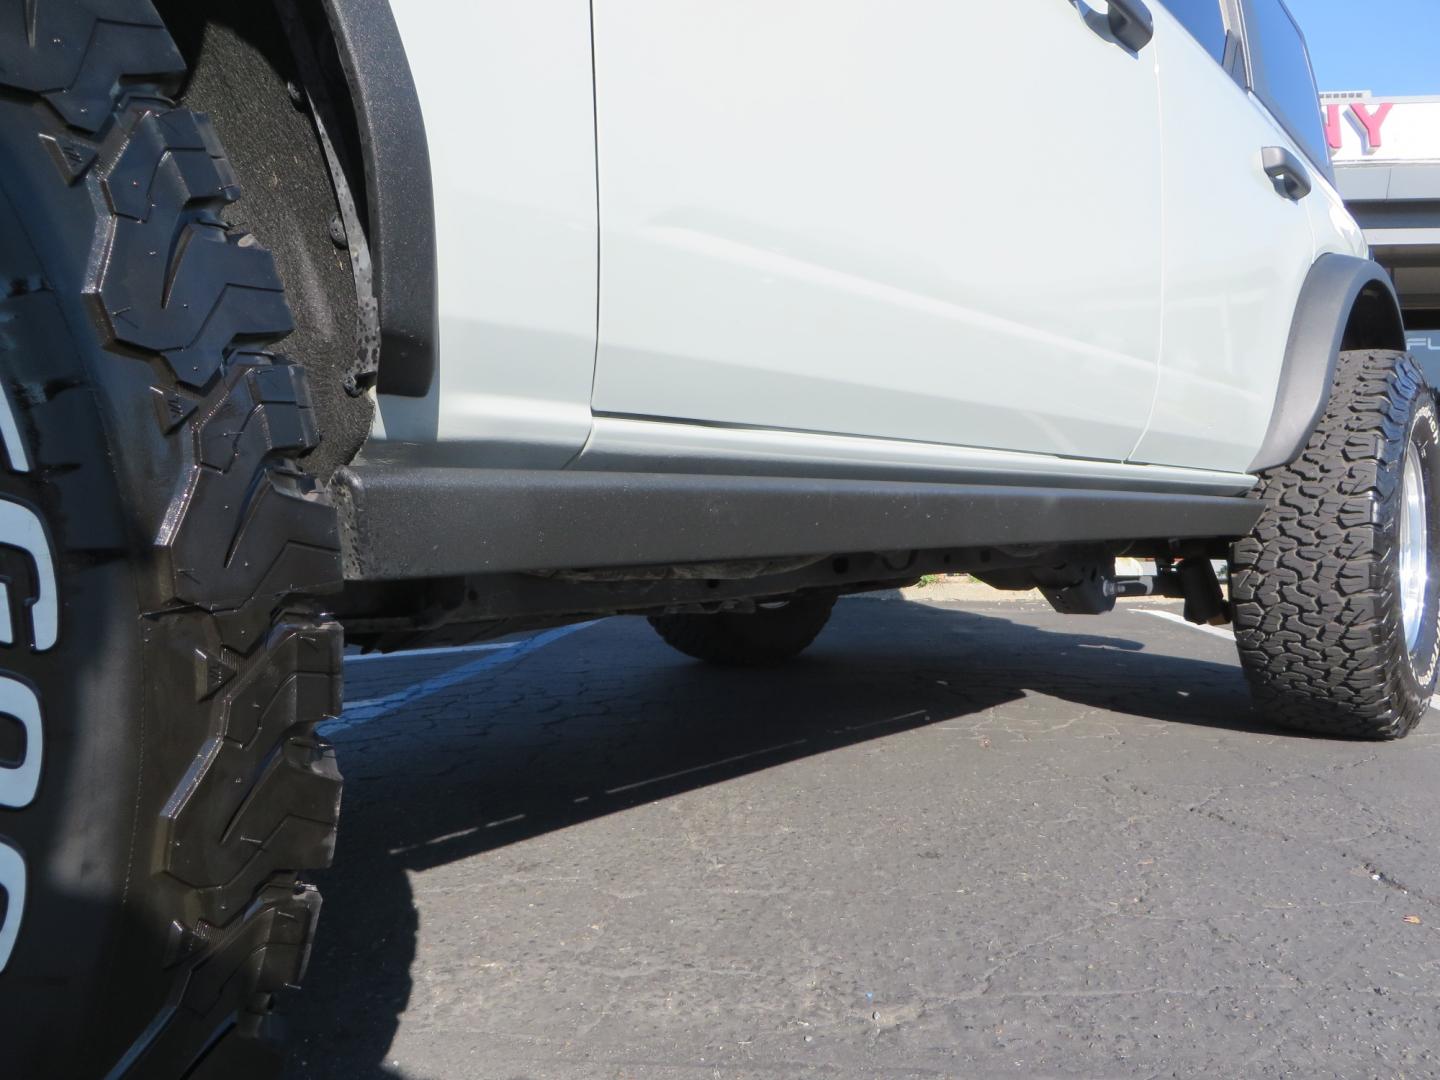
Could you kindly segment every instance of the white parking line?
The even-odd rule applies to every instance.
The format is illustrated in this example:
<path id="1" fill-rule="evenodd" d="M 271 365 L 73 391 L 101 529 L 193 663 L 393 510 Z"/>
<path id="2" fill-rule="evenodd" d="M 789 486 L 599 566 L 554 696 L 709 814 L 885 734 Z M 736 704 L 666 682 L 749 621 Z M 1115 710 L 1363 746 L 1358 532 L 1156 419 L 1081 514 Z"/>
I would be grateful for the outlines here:
<path id="1" fill-rule="evenodd" d="M 758 750 L 735 755 L 693 767 L 604 790 L 604 794 L 613 796 L 704 771 L 718 768 L 768 754 L 772 754 L 806 744 L 807 739 L 798 739 L 786 743 Z"/>
<path id="2" fill-rule="evenodd" d="M 1147 608 L 1137 608 L 1138 612 L 1176 623 L 1233 642 L 1235 637 L 1233 631 L 1229 628 L 1191 623 L 1181 615 L 1173 612 Z"/>
<path id="3" fill-rule="evenodd" d="M 320 726 L 320 734 L 327 735 L 348 730 L 417 703 L 451 687 L 466 682 L 480 673 L 513 663 L 565 637 L 595 625 L 595 620 L 550 630 L 491 654 L 385 696 L 347 704 L 343 716 Z"/>
<path id="4" fill-rule="evenodd" d="M 354 665 L 403 657 L 408 658 L 433 656 L 460 655 L 479 652 L 503 650 L 515 647 L 523 642 L 512 641 L 508 642 L 475 644 L 463 646 L 439 647 L 388 653 L 376 653 L 348 656 L 344 659 L 347 665 Z"/>
<path id="5" fill-rule="evenodd" d="M 1234 642 L 1234 634 L 1232 629 L 1191 623 L 1182 616 L 1172 612 L 1154 609 L 1138 608 L 1133 610 L 1183 625 Z M 1430 705 L 1432 709 L 1440 710 L 1440 694 L 1432 697 Z"/>

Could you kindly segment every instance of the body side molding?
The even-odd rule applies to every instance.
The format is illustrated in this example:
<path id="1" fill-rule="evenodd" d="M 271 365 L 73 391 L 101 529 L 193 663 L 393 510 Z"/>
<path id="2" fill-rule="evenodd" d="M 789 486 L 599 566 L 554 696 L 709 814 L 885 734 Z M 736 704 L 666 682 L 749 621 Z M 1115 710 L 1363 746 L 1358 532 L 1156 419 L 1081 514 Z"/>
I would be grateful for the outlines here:
<path id="1" fill-rule="evenodd" d="M 323 0 L 355 106 L 366 178 L 370 237 L 381 330 L 381 355 L 378 387 L 381 393 L 425 397 L 435 374 L 438 337 L 437 270 L 434 201 L 429 149 L 419 98 L 401 38 L 388 0 Z"/>
<path id="2" fill-rule="evenodd" d="M 1341 349 L 1363 347 L 1405 350 L 1406 342 L 1397 294 L 1384 269 L 1372 260 L 1327 252 L 1317 260 L 1305 282 L 1294 316 L 1270 424 L 1264 441 L 1248 472 L 1258 472 L 1291 462 L 1299 455 L 1324 412 Z M 1359 325 L 1351 326 L 1359 304 L 1364 319 Z"/>

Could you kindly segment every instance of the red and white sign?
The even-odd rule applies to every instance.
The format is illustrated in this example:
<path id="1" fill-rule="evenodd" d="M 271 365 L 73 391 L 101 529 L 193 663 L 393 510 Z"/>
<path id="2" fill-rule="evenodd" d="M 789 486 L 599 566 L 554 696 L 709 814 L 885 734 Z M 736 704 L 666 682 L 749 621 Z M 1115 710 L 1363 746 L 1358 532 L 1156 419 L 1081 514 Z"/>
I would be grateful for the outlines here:
<path id="1" fill-rule="evenodd" d="M 1440 161 L 1440 97 L 1378 98 L 1366 93 L 1349 94 L 1322 94 L 1320 106 L 1328 143 L 1334 160 L 1339 163 Z"/>

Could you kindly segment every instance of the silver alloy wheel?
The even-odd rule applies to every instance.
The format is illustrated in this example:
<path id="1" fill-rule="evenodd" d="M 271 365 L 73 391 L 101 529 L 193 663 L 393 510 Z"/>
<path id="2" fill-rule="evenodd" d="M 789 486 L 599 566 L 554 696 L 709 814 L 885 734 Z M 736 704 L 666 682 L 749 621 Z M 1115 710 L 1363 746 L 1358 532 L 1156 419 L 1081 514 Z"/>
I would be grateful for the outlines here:
<path id="1" fill-rule="evenodd" d="M 1399 527 L 1399 569 L 1403 627 L 1407 648 L 1413 651 L 1419 639 L 1424 617 L 1428 578 L 1428 527 L 1426 507 L 1426 487 L 1418 452 L 1411 446 L 1405 457 Z"/>

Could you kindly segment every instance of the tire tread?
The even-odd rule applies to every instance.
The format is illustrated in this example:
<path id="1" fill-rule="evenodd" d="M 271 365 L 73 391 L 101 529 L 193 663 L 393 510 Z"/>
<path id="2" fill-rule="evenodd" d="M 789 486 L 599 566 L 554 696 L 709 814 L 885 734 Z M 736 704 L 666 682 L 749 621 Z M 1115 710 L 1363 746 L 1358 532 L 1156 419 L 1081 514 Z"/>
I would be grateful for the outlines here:
<path id="1" fill-rule="evenodd" d="M 1232 546 L 1231 590 L 1236 636 L 1242 665 L 1258 705 L 1269 718 L 1283 726 L 1321 734 L 1384 740 L 1400 738 L 1412 728 L 1429 703 L 1412 701 L 1398 667 L 1406 663 L 1394 582 L 1384 568 L 1392 556 L 1393 536 L 1383 525 L 1386 506 L 1393 504 L 1413 407 L 1426 387 L 1417 362 L 1406 354 L 1386 351 L 1342 352 L 1331 397 L 1322 419 L 1296 462 L 1265 473 L 1255 495 L 1269 504 L 1254 532 Z"/>
<path id="2" fill-rule="evenodd" d="M 316 733 L 317 723 L 340 712 L 342 633 L 315 599 L 342 583 L 337 517 L 327 494 L 311 481 L 300 462 L 320 441 L 303 368 L 269 351 L 294 326 L 274 260 L 253 238 L 230 229 L 223 215 L 241 191 L 209 120 L 170 102 L 186 67 L 150 0 L 0 0 L 0 89 L 11 101 L 29 94 L 48 104 L 53 119 L 38 132 L 62 185 L 88 184 L 97 195 L 95 250 L 102 252 L 90 290 L 109 364 L 149 364 L 148 401 L 127 422 L 153 424 L 175 487 L 138 512 L 135 560 L 141 574 L 147 654 L 157 671 L 152 707 L 168 711 L 168 728 L 186 743 L 169 754 L 183 762 L 158 818 L 138 825 L 151 838 L 149 902 L 167 923 L 171 995 L 108 1077 L 258 1076 L 256 1062 L 279 1067 L 270 1039 L 272 997 L 299 982 L 308 958 L 321 899 L 297 874 L 330 864 L 342 787 L 332 748 Z"/>

